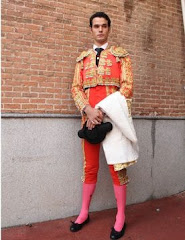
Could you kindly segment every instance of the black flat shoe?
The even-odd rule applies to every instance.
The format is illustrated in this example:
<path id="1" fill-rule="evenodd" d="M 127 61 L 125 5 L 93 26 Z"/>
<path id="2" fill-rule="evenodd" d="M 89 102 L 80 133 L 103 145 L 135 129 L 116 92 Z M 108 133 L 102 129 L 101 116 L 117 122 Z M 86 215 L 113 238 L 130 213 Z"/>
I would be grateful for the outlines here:
<path id="1" fill-rule="evenodd" d="M 124 235 L 126 227 L 126 223 L 125 223 L 121 231 L 119 232 L 114 229 L 114 226 L 112 229 L 110 236 L 111 239 L 118 239 L 122 237 Z"/>
<path id="2" fill-rule="evenodd" d="M 72 232 L 76 232 L 82 229 L 82 227 L 90 221 L 89 214 L 88 217 L 83 223 L 79 224 L 72 221 L 71 220 L 72 225 L 70 227 L 70 231 Z"/>

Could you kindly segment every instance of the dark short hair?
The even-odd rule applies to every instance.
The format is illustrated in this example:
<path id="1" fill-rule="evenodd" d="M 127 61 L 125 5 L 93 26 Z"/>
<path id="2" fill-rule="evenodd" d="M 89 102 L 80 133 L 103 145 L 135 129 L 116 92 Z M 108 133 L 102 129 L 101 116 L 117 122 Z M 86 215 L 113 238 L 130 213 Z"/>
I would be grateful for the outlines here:
<path id="1" fill-rule="evenodd" d="M 97 17 L 106 19 L 108 22 L 108 27 L 112 26 L 111 25 L 111 21 L 109 17 L 106 13 L 102 12 L 97 12 L 91 16 L 89 20 L 90 22 L 90 26 L 92 29 L 92 25 L 93 19 Z"/>

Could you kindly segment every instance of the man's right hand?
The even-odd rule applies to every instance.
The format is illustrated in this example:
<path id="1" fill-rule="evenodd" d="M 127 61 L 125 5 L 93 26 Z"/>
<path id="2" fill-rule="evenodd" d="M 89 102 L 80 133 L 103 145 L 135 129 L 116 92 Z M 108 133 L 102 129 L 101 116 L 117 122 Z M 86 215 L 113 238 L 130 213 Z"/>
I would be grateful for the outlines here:
<path id="1" fill-rule="evenodd" d="M 103 122 L 103 117 L 104 115 L 102 111 L 98 109 L 93 108 L 89 105 L 87 105 L 84 110 L 84 111 L 86 114 L 88 119 L 87 121 L 87 125 L 88 129 L 92 129 L 95 125 L 100 124 L 101 124 L 102 120 Z"/>

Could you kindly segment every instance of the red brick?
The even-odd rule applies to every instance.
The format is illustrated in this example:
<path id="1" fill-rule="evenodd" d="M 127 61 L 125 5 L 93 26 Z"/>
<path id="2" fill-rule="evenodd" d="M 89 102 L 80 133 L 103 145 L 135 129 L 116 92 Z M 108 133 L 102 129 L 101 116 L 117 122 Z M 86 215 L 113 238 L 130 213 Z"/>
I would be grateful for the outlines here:
<path id="1" fill-rule="evenodd" d="M 30 99 L 30 103 L 45 103 L 47 101 L 45 99 L 37 98 L 35 99 Z"/>
<path id="2" fill-rule="evenodd" d="M 38 97 L 38 93 L 22 93 L 22 95 L 21 93 L 22 97 L 27 97 L 28 99 L 33 98 L 37 98 Z"/>
<path id="3" fill-rule="evenodd" d="M 22 104 L 22 109 L 37 109 L 37 104 Z"/>
<path id="4" fill-rule="evenodd" d="M 13 98 L 13 103 L 29 103 L 30 100 L 27 98 Z"/>
<path id="5" fill-rule="evenodd" d="M 21 97 L 21 92 L 5 92 L 4 90 L 4 96 L 7 97 L 13 97 L 11 98 L 16 97 Z"/>
<path id="6" fill-rule="evenodd" d="M 46 100 L 46 103 L 49 104 L 61 104 L 62 101 L 61 100 L 53 99 L 50 99 Z"/>
<path id="7" fill-rule="evenodd" d="M 3 97 L 1 101 L 1 102 L 5 104 L 6 103 L 12 103 L 13 98 L 12 100 L 12 98 L 7 98 Z"/>
<path id="8" fill-rule="evenodd" d="M 36 105 L 38 106 L 38 109 L 43 109 L 44 110 L 46 109 L 49 110 L 47 109 L 52 110 L 53 109 L 53 105 L 49 105 L 45 104 L 41 105 L 41 104 Z"/>
<path id="9" fill-rule="evenodd" d="M 20 104 L 16 104 L 12 103 L 13 104 L 4 104 L 4 108 L 7 109 L 12 109 L 17 110 L 15 109 L 19 110 L 21 105 Z"/>
<path id="10" fill-rule="evenodd" d="M 72 99 L 70 90 L 74 73 L 74 69 L 76 58 L 84 49 L 89 49 L 92 45 L 91 35 L 89 32 L 89 16 L 99 8 L 99 2 L 83 0 L 79 2 L 73 1 L 49 1 L 45 0 L 29 1 L 20 1 L 11 0 L 2 2 L 2 95 L 7 104 L 3 103 L 2 112 L 47 113 L 56 113 L 77 114 L 78 112 Z M 183 57 L 185 47 L 182 41 L 182 14 L 180 1 L 173 0 L 166 6 L 163 2 L 153 1 L 154 2 L 140 1 L 137 2 L 137 11 L 129 12 L 125 9 L 124 16 L 120 10 L 124 2 L 119 0 L 109 3 L 107 3 L 104 10 L 108 12 L 112 20 L 113 26 L 109 41 L 110 44 L 120 45 L 126 48 L 130 53 L 133 64 L 134 82 L 134 97 L 132 112 L 137 115 L 154 115 L 152 114 L 171 116 L 184 116 L 185 112 L 185 92 L 182 81 L 185 61 Z M 13 102 L 17 104 L 6 105 Z M 23 105 L 24 101 L 28 105 Z"/>

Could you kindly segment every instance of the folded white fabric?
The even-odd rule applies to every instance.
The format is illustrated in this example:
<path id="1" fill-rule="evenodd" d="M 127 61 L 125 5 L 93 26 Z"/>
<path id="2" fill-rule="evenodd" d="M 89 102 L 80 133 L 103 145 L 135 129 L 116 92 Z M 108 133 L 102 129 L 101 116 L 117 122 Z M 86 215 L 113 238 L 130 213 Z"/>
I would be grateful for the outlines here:
<path id="1" fill-rule="evenodd" d="M 125 97 L 121 95 L 119 91 L 117 91 L 104 99 L 96 105 L 96 108 L 101 108 L 106 115 L 104 122 L 108 121 L 112 123 L 113 127 L 112 131 L 107 134 L 105 139 L 103 140 L 102 144 L 107 162 L 109 164 L 128 163 L 138 159 L 139 153 L 139 149 L 138 142 L 136 134 L 133 123 L 132 118 L 129 114 L 127 105 Z"/>

